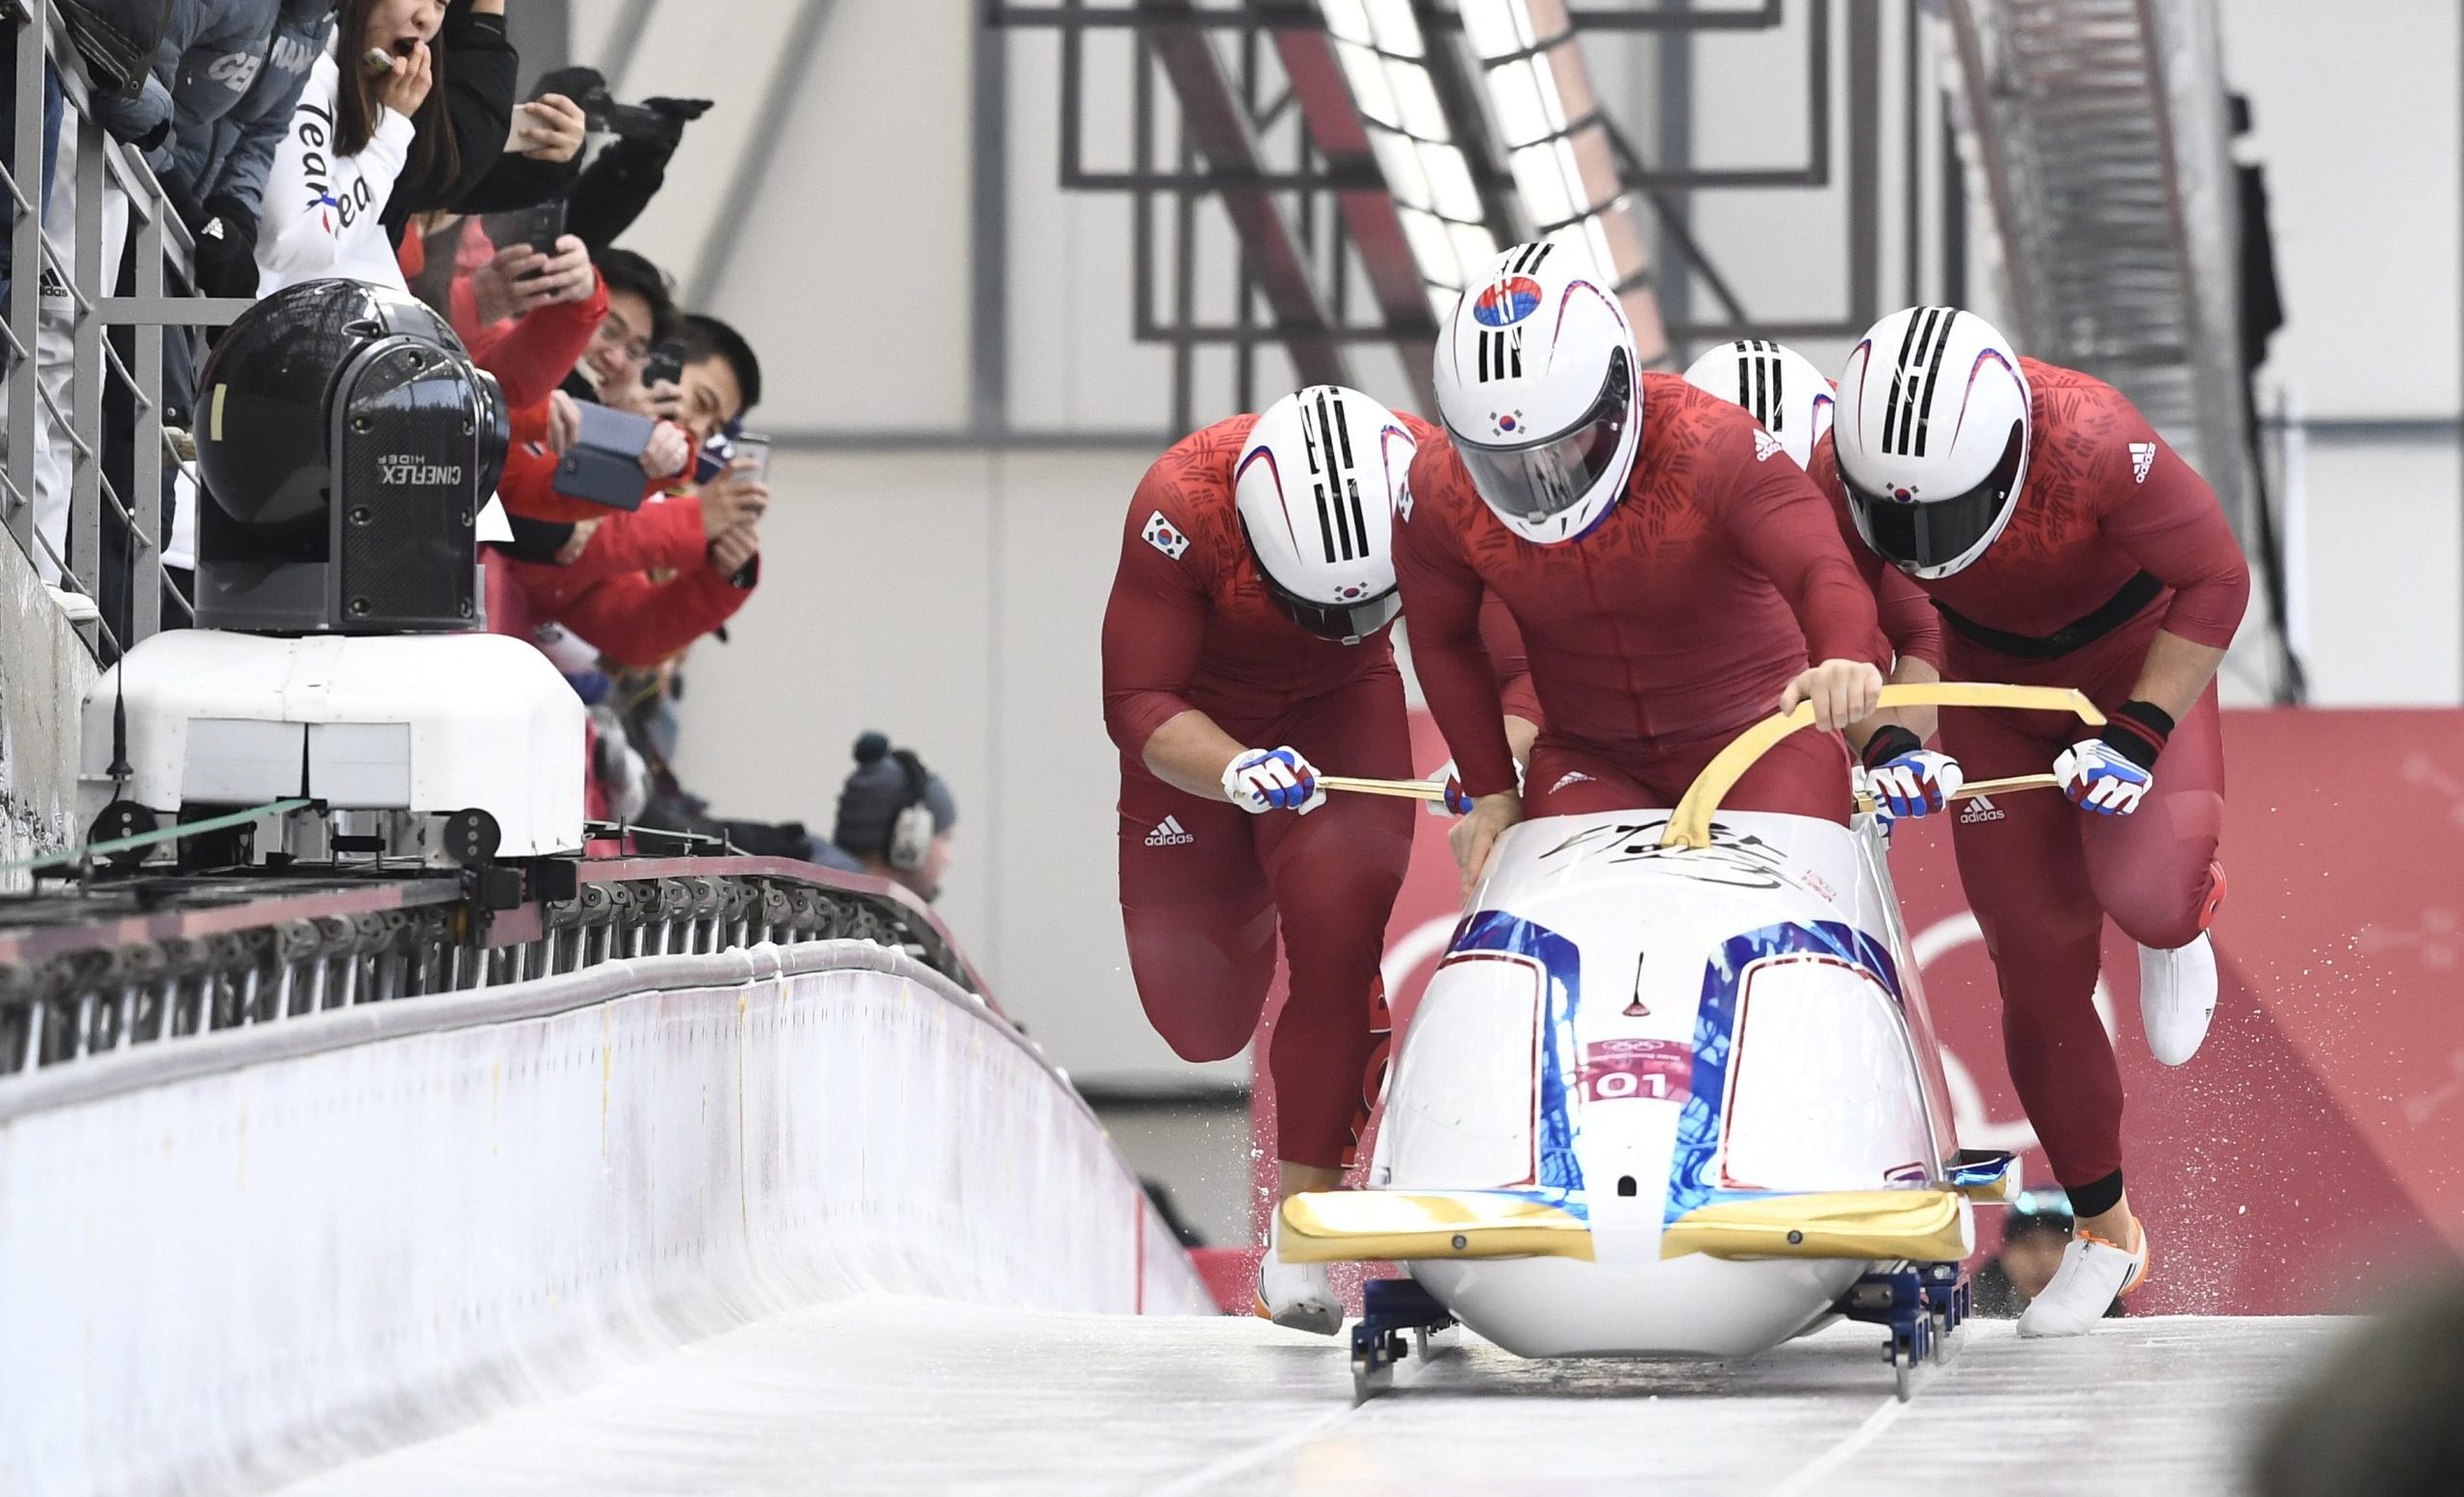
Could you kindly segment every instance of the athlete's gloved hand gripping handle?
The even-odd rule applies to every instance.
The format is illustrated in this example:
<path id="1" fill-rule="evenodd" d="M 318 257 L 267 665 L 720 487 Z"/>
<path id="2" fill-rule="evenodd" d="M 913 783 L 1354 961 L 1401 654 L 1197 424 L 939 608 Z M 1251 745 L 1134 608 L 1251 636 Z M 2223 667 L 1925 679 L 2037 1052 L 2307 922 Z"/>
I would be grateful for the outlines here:
<path id="1" fill-rule="evenodd" d="M 1866 772 L 1866 788 L 1873 801 L 1875 814 L 1886 823 L 1903 818 L 1917 818 L 1941 811 L 1965 783 L 1963 767 L 1949 755 L 1926 749 L 1913 731 L 1895 723 L 1877 730 L 1869 739 L 1861 756 Z"/>
<path id="2" fill-rule="evenodd" d="M 2152 782 L 2152 770 L 2175 725 L 2172 716 L 2147 701 L 2134 699 L 2116 709 L 2098 737 L 2080 740 L 2058 756 L 2052 767 L 2065 792 L 2075 805 L 2098 814 L 2124 815 L 2135 813 Z"/>
<path id="3" fill-rule="evenodd" d="M 1288 745 L 1268 750 L 1250 749 L 1239 754 L 1224 767 L 1221 784 L 1226 799 L 1253 813 L 1289 809 L 1304 815 L 1325 803 L 1325 790 L 1319 785 L 1317 768 Z"/>

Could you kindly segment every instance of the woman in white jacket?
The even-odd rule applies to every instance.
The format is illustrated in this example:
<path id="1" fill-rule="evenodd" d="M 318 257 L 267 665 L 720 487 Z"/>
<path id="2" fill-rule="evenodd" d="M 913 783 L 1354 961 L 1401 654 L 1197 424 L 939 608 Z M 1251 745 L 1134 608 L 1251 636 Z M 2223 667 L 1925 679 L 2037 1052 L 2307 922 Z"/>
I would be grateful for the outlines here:
<path id="1" fill-rule="evenodd" d="M 332 50 L 314 64 L 290 126 L 273 161 L 261 206 L 257 257 L 260 297 L 309 279 L 339 276 L 407 291 L 382 218 L 397 179 L 415 155 L 452 151 L 430 45 L 443 22 L 445 0 L 346 0 Z"/>

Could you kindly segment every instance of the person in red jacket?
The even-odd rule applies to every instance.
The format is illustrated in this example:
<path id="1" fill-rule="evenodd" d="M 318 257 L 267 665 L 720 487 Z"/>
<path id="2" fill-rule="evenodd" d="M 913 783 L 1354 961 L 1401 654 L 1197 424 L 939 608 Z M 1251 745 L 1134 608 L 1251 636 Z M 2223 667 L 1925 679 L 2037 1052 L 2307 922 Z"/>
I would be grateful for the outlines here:
<path id="1" fill-rule="evenodd" d="M 1569 251 L 1539 243 L 1510 248 L 1461 298 L 1441 340 L 1435 374 L 1449 441 L 1422 447 L 1398 507 L 1397 570 L 1411 622 L 1415 668 L 1474 805 L 1455 836 L 1468 891 L 1500 834 L 1521 817 L 1673 806 L 1696 774 L 1738 731 L 1777 708 L 1811 700 L 1821 733 L 1797 735 L 1764 757 L 1727 799 L 1731 807 L 1846 819 L 1850 809 L 1848 760 L 1835 732 L 1866 725 L 1892 656 L 1867 589 L 1810 481 L 1748 413 L 1672 375 L 1639 373 L 1630 331 L 1615 297 Z M 1523 799 L 1499 724 L 1499 683 L 1477 628 L 1483 587 L 1502 601 L 1520 628 L 1546 729 L 1533 748 Z"/>
<path id="2" fill-rule="evenodd" d="M 1148 1020 L 1183 1058 L 1213 1061 L 1233 1055 L 1253 1039 L 1273 973 L 1279 927 L 1291 984 L 1270 1045 L 1282 1194 L 1338 1185 L 1377 1092 L 1388 1027 L 1379 966 L 1386 924 L 1408 861 L 1415 817 L 1410 801 L 1360 794 L 1330 798 L 1317 783 L 1317 764 L 1349 775 L 1403 779 L 1413 773 L 1404 695 L 1387 628 L 1398 614 L 1390 540 L 1392 501 L 1426 426 L 1351 390 L 1321 385 L 1189 435 L 1154 462 L 1133 495 L 1102 632 L 1104 717 L 1120 753 L 1119 890 L 1132 971 Z M 1322 1265 L 1284 1265 L 1270 1241 L 1260 1282 L 1261 1307 L 1279 1323 L 1332 1333 L 1342 1314 Z"/>
<path id="3" fill-rule="evenodd" d="M 2009 1070 L 2053 1170 L 2077 1211 L 2078 1230 L 2054 1279 L 2021 1318 L 2023 1335 L 2081 1333 L 2147 1273 L 2146 1233 L 2130 1211 L 2120 1167 L 2121 1081 L 2093 1002 L 2102 921 L 2108 915 L 2141 948 L 2142 1009 L 2152 1052 L 2166 1065 L 2184 1063 L 2203 1040 L 2218 990 L 2208 928 L 2225 890 L 2216 854 L 2222 815 L 2222 756 L 2214 678 L 2247 604 L 2248 568 L 2212 491 L 2117 390 L 2086 374 L 2020 357 L 1989 323 L 1961 309 L 1918 306 L 1886 317 L 1853 350 L 1841 378 L 1836 426 L 1812 462 L 1842 528 L 1925 590 L 1943 619 L 1949 677 L 2079 687 L 2110 719 L 2097 736 L 2078 739 L 2076 723 L 2054 715 L 1968 710 L 1944 715 L 1942 744 L 1967 776 L 2003 777 L 2053 769 L 2068 799 L 2015 794 L 1965 803 L 1952 830 L 1962 879 L 1998 972 Z"/>

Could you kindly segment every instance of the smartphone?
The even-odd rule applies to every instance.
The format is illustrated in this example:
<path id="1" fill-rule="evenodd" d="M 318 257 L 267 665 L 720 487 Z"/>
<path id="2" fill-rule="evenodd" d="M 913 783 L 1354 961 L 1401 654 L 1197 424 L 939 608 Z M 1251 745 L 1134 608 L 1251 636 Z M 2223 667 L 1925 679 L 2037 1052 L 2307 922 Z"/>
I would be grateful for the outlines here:
<path id="1" fill-rule="evenodd" d="M 560 198 L 537 205 L 521 213 L 521 241 L 543 255 L 552 256 L 558 252 L 558 242 L 564 235 L 567 218 L 567 202 Z"/>
<path id="2" fill-rule="evenodd" d="M 684 361 L 684 345 L 680 339 L 668 339 L 654 347 L 644 365 L 641 377 L 645 388 L 653 387 L 662 382 L 680 382 Z"/>
<path id="3" fill-rule="evenodd" d="M 769 436 L 742 431 L 733 438 L 732 446 L 732 458 L 739 461 L 749 459 L 756 464 L 751 474 L 756 479 L 766 482 L 772 444 Z"/>

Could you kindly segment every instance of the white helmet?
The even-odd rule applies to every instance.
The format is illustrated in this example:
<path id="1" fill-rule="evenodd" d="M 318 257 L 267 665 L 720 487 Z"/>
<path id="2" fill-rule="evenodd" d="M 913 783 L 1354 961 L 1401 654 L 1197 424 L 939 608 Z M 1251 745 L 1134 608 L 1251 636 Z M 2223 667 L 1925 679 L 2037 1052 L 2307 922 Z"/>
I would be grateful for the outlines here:
<path id="1" fill-rule="evenodd" d="M 1779 443 L 1799 468 L 1808 467 L 1814 445 L 1832 426 L 1835 399 L 1833 387 L 1810 361 L 1784 346 L 1766 340 L 1741 340 L 1717 346 L 1702 354 L 1685 372 L 1685 379 L 1696 388 L 1745 407 Z"/>
<path id="2" fill-rule="evenodd" d="M 1391 623 L 1400 609 L 1391 540 L 1393 504 L 1406 478 L 1417 445 L 1394 413 L 1366 395 L 1337 385 L 1308 387 L 1272 404 L 1255 423 L 1235 466 L 1235 505 L 1269 595 L 1295 623 L 1315 635 L 1348 644 L 1357 644 Z"/>
<path id="3" fill-rule="evenodd" d="M 1872 551 L 1915 578 L 1939 578 L 1964 570 L 1988 549 L 2010 522 L 2026 471 L 2031 430 L 2030 392 L 2015 352 L 1997 330 L 1975 314 L 1948 307 L 1913 307 L 1878 322 L 1852 352 L 1840 377 L 1835 439 L 1841 488 L 1859 532 Z"/>
<path id="4" fill-rule="evenodd" d="M 1642 389 L 1631 329 L 1611 286 L 1600 282 L 1578 256 L 1545 242 L 1515 245 L 1468 285 L 1449 320 L 1436 352 L 1434 377 L 1439 412 L 1476 490 L 1508 527 L 1530 541 L 1547 544 L 1579 537 L 1605 517 L 1625 492 L 1642 434 Z"/>

